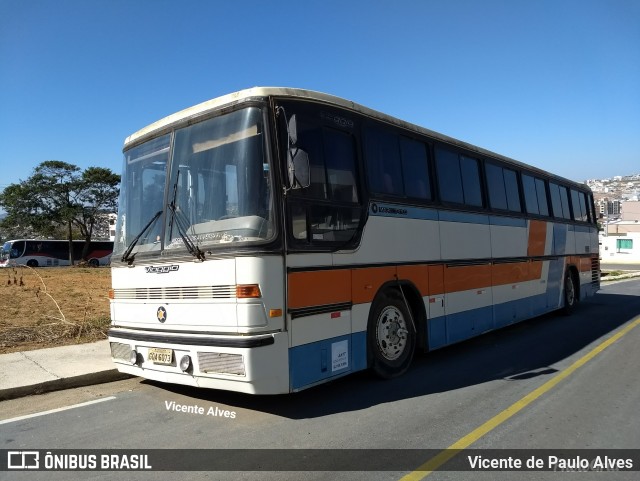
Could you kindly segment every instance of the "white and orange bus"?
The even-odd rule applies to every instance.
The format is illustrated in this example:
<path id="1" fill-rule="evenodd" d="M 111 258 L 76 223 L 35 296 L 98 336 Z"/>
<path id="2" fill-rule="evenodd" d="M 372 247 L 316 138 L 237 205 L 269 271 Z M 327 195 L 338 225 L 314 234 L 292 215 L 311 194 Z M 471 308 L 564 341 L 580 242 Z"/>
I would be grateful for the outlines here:
<path id="1" fill-rule="evenodd" d="M 251 88 L 202 103 L 154 123 L 126 139 L 112 272 L 110 344 L 113 359 L 120 371 L 159 381 L 260 394 L 294 392 L 367 368 L 388 379 L 407 371 L 416 350 L 433 350 L 557 309 L 569 313 L 578 302 L 595 294 L 600 283 L 596 215 L 591 191 L 584 185 L 330 95 L 298 89 Z"/>
<path id="2" fill-rule="evenodd" d="M 7 241 L 0 247 L 0 267 L 12 267 L 23 265 L 30 267 L 70 266 L 69 257 L 69 240 L 33 239 L 16 239 Z M 92 240 L 89 244 L 85 257 L 88 265 L 93 267 L 104 266 L 109 264 L 113 248 L 113 241 Z M 75 263 L 83 260 L 83 253 L 87 243 L 83 240 L 72 240 L 73 251 L 72 256 Z"/>

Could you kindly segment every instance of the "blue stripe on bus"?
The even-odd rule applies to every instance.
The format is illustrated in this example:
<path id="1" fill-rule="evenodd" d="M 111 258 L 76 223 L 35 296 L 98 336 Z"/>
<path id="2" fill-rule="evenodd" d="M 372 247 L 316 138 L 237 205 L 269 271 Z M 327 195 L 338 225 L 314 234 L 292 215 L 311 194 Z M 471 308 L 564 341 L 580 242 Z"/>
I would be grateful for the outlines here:
<path id="1" fill-rule="evenodd" d="M 385 217 L 392 217 L 407 218 L 423 220 L 438 220 L 438 211 L 432 209 L 394 204 L 388 204 L 376 202 L 372 202 L 370 206 L 370 213 L 372 216 Z"/>
<path id="2" fill-rule="evenodd" d="M 471 213 L 446 211 L 394 204 L 388 204 L 376 202 L 372 202 L 370 206 L 370 213 L 372 216 L 385 217 L 395 217 L 416 219 L 423 220 L 437 220 L 450 222 L 498 225 L 500 226 L 527 227 L 527 220 L 523 218 L 509 217 Z"/>
<path id="3" fill-rule="evenodd" d="M 461 212 L 445 211 L 439 211 L 439 221 L 445 221 L 462 223 L 485 224 L 489 224 L 489 216 L 485 214 L 478 214 Z"/>
<path id="4" fill-rule="evenodd" d="M 560 258 L 549 261 L 549 273 L 547 277 L 547 301 L 550 306 L 562 307 L 558 305 L 561 291 L 563 287 L 564 278 L 563 276 L 565 265 L 565 258 Z"/>
<path id="5" fill-rule="evenodd" d="M 523 218 L 508 217 L 496 216 L 490 216 L 490 224 L 493 225 L 505 226 L 522 227 L 527 227 L 527 220 Z"/>
<path id="6" fill-rule="evenodd" d="M 292 390 L 297 390 L 331 378 L 338 377 L 353 372 L 365 369 L 367 365 L 366 358 L 366 332 L 360 332 L 349 335 L 340 336 L 295 347 L 289 349 L 290 383 Z M 346 343 L 347 355 L 346 363 L 337 358 L 339 354 L 344 352 L 343 343 Z M 332 353 L 332 349 L 337 347 L 337 351 Z M 344 367 L 339 366 L 344 363 Z"/>
<path id="7" fill-rule="evenodd" d="M 485 332 L 500 328 L 550 312 L 560 307 L 558 303 L 559 290 L 556 288 L 551 292 L 530 297 L 485 307 L 470 310 L 429 319 L 428 324 L 428 349 L 435 349 L 472 338 Z"/>
<path id="8" fill-rule="evenodd" d="M 566 241 L 567 237 L 568 225 L 566 224 L 559 224 L 557 223 L 553 225 L 553 251 L 552 255 L 564 255 L 566 251 Z"/>

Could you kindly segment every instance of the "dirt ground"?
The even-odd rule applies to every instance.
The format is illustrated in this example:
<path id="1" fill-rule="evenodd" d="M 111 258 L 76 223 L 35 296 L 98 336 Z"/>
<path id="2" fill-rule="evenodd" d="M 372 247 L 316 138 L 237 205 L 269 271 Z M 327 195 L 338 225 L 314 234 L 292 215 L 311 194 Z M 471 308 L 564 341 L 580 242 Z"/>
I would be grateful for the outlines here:
<path id="1" fill-rule="evenodd" d="M 16 267 L 0 269 L 0 353 L 5 353 L 87 342 L 105 339 L 110 320 L 108 291 L 111 286 L 110 268 L 51 267 L 43 268 Z"/>

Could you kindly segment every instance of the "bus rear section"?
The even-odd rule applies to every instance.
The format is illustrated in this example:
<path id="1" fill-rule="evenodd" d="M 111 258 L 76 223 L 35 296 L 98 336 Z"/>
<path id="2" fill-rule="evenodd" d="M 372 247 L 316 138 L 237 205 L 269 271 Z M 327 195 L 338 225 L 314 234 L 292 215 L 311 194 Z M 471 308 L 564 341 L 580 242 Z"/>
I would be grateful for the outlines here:
<path id="1" fill-rule="evenodd" d="M 112 326 L 109 335 L 113 360 L 120 371 L 158 381 L 243 392 L 272 394 L 289 392 L 288 367 L 288 336 L 284 329 L 282 282 L 276 281 L 283 279 L 282 257 L 276 255 L 263 257 L 241 257 L 225 259 L 212 259 L 202 263 L 178 262 L 167 264 L 137 265 L 133 268 L 123 267 L 113 269 L 113 285 L 111 307 Z"/>

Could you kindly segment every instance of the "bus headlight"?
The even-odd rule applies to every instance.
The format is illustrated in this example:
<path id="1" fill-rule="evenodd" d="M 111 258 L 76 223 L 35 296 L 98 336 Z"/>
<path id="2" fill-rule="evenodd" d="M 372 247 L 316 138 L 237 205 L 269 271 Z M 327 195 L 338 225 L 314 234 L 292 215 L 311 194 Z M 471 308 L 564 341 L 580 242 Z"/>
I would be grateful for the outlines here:
<path id="1" fill-rule="evenodd" d="M 130 353 L 130 363 L 133 365 L 137 365 L 138 361 L 138 354 L 136 350 L 134 349 L 132 349 Z"/>
<path id="2" fill-rule="evenodd" d="M 192 365 L 191 359 L 189 355 L 184 355 L 180 360 L 179 365 L 180 369 L 184 372 L 187 372 L 191 367 L 191 363 Z"/>

